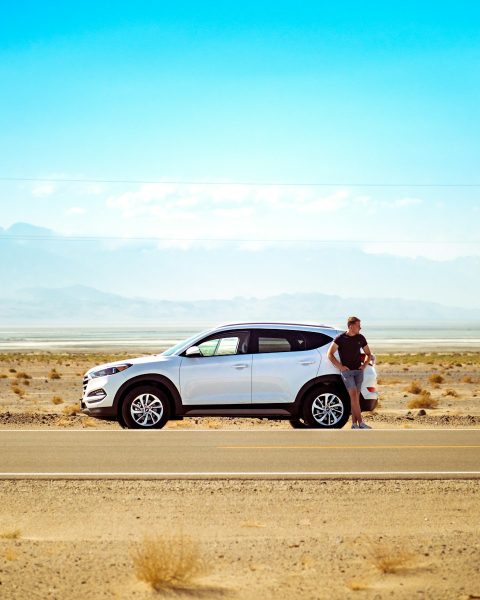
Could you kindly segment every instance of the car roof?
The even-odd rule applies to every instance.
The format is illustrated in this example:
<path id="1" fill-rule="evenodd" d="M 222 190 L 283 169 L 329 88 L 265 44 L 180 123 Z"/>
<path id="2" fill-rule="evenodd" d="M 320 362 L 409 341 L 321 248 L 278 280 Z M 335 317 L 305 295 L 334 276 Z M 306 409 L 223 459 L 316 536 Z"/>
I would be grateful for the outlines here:
<path id="1" fill-rule="evenodd" d="M 285 322 L 278 321 L 264 322 L 242 322 L 224 323 L 218 326 L 213 330 L 221 329 L 245 327 L 260 329 L 264 328 L 269 329 L 278 328 L 293 329 L 297 328 L 315 331 L 319 329 L 326 330 L 331 330 L 332 333 L 339 330 L 337 328 L 330 326 L 317 323 Z"/>

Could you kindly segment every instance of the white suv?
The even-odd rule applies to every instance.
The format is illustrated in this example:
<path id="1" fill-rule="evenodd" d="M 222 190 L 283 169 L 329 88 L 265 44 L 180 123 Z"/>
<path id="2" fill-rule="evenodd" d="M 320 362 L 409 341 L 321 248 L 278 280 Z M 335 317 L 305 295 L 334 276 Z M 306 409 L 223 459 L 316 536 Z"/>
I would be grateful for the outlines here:
<path id="1" fill-rule="evenodd" d="M 333 339 L 341 331 L 327 326 L 286 323 L 236 323 L 218 327 L 195 335 L 160 354 L 100 365 L 89 370 L 84 377 L 81 405 L 84 413 L 93 417 L 118 421 L 124 428 L 159 429 L 170 419 L 204 416 L 254 417 L 289 420 L 293 427 L 329 428 L 342 428 L 349 418 L 350 410 L 349 396 L 337 369 L 327 358 L 327 351 Z M 373 364 L 365 367 L 361 398 L 361 410 L 373 410 L 377 404 L 376 373 Z"/>

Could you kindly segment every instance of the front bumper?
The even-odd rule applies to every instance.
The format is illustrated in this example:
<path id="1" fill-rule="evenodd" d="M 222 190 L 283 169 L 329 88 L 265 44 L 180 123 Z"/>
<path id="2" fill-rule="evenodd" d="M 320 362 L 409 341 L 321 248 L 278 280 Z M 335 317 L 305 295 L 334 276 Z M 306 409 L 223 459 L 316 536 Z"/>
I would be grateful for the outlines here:
<path id="1" fill-rule="evenodd" d="M 110 420 L 117 420 L 117 415 L 116 408 L 112 406 L 108 407 L 87 407 L 83 399 L 80 401 L 82 413 L 88 416 L 94 417 L 99 419 Z"/>

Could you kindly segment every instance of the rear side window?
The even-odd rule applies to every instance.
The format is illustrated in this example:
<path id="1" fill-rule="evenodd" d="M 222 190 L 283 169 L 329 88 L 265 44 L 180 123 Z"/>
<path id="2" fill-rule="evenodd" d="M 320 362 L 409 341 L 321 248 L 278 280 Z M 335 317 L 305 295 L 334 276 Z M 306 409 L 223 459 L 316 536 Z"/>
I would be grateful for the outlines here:
<path id="1" fill-rule="evenodd" d="M 302 332 L 305 338 L 306 342 L 306 349 L 309 350 L 319 348 L 327 344 L 330 344 L 333 340 L 333 338 L 325 334 L 317 332 L 310 332 L 304 331 L 306 332 Z"/>
<path id="2" fill-rule="evenodd" d="M 315 349 L 332 342 L 332 337 L 321 333 L 304 331 L 286 330 L 258 330 L 256 333 L 256 340 L 254 344 L 254 351 L 258 353 L 289 352 L 295 351 L 295 352 Z"/>

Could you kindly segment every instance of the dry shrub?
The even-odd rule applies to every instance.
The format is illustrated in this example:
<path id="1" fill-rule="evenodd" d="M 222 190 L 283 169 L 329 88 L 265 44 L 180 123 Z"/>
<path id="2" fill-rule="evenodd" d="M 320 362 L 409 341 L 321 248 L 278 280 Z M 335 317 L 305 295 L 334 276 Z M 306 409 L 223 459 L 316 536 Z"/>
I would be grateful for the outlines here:
<path id="1" fill-rule="evenodd" d="M 51 369 L 51 370 L 49 374 L 49 378 L 53 380 L 60 379 L 61 377 L 61 375 L 57 372 L 55 368 Z"/>
<path id="2" fill-rule="evenodd" d="M 429 391 L 423 390 L 421 394 L 418 396 L 409 400 L 407 404 L 407 408 L 431 408 L 429 409 L 437 408 L 439 403 L 437 399 L 433 398 Z"/>
<path id="3" fill-rule="evenodd" d="M 198 543 L 191 538 L 183 535 L 161 535 L 153 537 L 145 537 L 132 551 L 132 558 L 136 577 L 150 585 L 155 591 L 168 590 L 178 590 L 192 588 L 196 579 L 207 574 L 207 567 Z"/>
<path id="4" fill-rule="evenodd" d="M 25 392 L 26 391 L 22 388 L 18 386 L 13 384 L 11 388 L 13 393 L 17 394 L 18 396 L 23 397 Z"/>
<path id="5" fill-rule="evenodd" d="M 82 421 L 82 427 L 87 428 L 92 428 L 99 427 L 101 423 L 97 419 L 89 417 L 85 417 Z"/>
<path id="6" fill-rule="evenodd" d="M 7 561 L 14 561 L 18 559 L 18 554 L 15 550 L 14 548 L 7 548 L 6 550 L 5 548 L 4 556 Z"/>
<path id="7" fill-rule="evenodd" d="M 79 404 L 75 403 L 74 404 L 70 404 L 65 406 L 62 410 L 63 414 L 67 415 L 68 416 L 74 416 L 81 412 L 81 408 L 80 408 Z"/>
<path id="8" fill-rule="evenodd" d="M 5 379 L 9 376 L 8 375 L 3 373 L 1 374 L 0 375 L 0 379 Z"/>
<path id="9" fill-rule="evenodd" d="M 16 530 L 12 530 L 1 532 L 0 534 L 0 538 L 3 539 L 9 539 L 11 540 L 20 538 L 22 532 L 18 529 L 14 529 Z"/>
<path id="10" fill-rule="evenodd" d="M 405 389 L 406 392 L 413 394 L 421 394 L 423 390 L 418 381 L 412 381 Z"/>
<path id="11" fill-rule="evenodd" d="M 16 373 L 16 369 L 14 368 L 10 368 L 9 371 L 11 373 Z"/>
<path id="12" fill-rule="evenodd" d="M 444 378 L 439 374 L 433 374 L 429 376 L 429 382 L 433 384 L 440 384 L 444 382 Z"/>
<path id="13" fill-rule="evenodd" d="M 367 590 L 369 587 L 369 583 L 367 580 L 357 579 L 353 579 L 347 582 L 346 581 L 346 586 L 349 590 L 354 591 L 360 591 Z"/>
<path id="14" fill-rule="evenodd" d="M 32 377 L 30 375 L 23 371 L 21 371 L 16 373 L 16 378 L 19 379 L 31 379 Z"/>
<path id="15" fill-rule="evenodd" d="M 470 384 L 474 382 L 470 376 L 465 376 L 460 380 L 464 383 Z"/>
<path id="16" fill-rule="evenodd" d="M 58 405 L 64 403 L 64 401 L 61 397 L 57 396 L 53 396 L 52 400 L 51 401 L 53 404 Z"/>
<path id="17" fill-rule="evenodd" d="M 72 425 L 72 423 L 67 417 L 63 416 L 64 417 L 60 417 L 56 420 L 55 424 L 60 427 L 67 427 Z"/>
<path id="18" fill-rule="evenodd" d="M 447 389 L 444 393 L 443 395 L 445 396 L 458 397 L 459 395 L 455 390 L 451 389 Z"/>
<path id="19" fill-rule="evenodd" d="M 412 565 L 416 556 L 413 552 L 403 548 L 399 548 L 383 544 L 372 544 L 369 549 L 369 555 L 372 563 L 381 573 L 388 574 L 393 574 L 407 569 Z"/>

